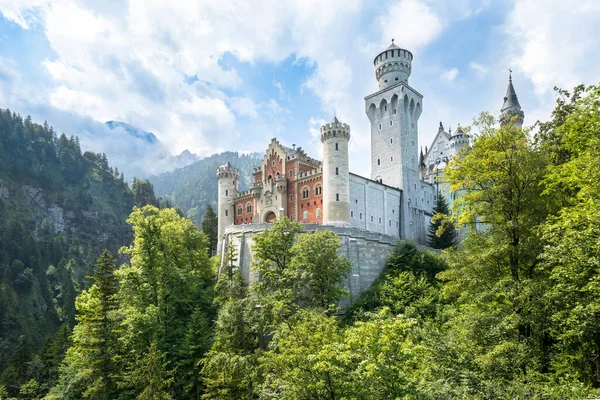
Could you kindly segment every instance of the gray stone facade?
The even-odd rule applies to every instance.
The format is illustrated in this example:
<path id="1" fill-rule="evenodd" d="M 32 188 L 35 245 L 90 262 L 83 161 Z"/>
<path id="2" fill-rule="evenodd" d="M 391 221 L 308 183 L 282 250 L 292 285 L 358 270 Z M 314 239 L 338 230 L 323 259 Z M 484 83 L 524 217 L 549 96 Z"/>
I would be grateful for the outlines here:
<path id="1" fill-rule="evenodd" d="M 349 297 L 343 300 L 339 305 L 343 308 L 353 301 L 364 291 L 369 288 L 384 268 L 388 256 L 392 251 L 399 237 L 372 232 L 368 232 L 362 229 L 313 224 L 303 225 L 308 232 L 325 229 L 333 231 L 340 239 L 341 248 L 339 253 L 347 257 L 352 265 L 352 270 L 345 280 L 344 286 L 349 292 Z M 245 281 L 251 284 L 258 278 L 251 270 L 253 254 L 254 237 L 258 234 L 271 226 L 271 224 L 253 224 L 249 225 L 232 225 L 226 229 L 227 239 L 231 241 L 238 252 L 238 263 Z"/>

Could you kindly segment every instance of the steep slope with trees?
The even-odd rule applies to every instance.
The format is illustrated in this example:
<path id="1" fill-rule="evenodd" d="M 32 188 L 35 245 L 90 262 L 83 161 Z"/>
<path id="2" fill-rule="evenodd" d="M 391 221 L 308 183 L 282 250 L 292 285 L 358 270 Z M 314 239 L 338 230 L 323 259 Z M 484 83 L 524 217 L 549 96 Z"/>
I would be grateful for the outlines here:
<path id="1" fill-rule="evenodd" d="M 61 358 L 65 345 L 64 337 L 49 340 L 41 356 L 35 355 L 49 338 L 64 324 L 67 333 L 75 321 L 75 296 L 90 284 L 86 276 L 91 274 L 94 263 L 105 247 L 114 251 L 130 242 L 132 237 L 130 229 L 125 222 L 136 201 L 154 197 L 150 186 L 141 183 L 136 186 L 147 195 L 144 199 L 130 189 L 118 169 L 110 166 L 105 155 L 81 151 L 78 139 L 57 134 L 48 124 L 40 125 L 7 110 L 0 110 L 0 384 L 5 383 L 12 394 L 13 387 L 34 374 L 34 368 L 27 363 L 39 362 L 39 373 L 50 374 L 57 365 L 43 362 L 56 357 Z"/>

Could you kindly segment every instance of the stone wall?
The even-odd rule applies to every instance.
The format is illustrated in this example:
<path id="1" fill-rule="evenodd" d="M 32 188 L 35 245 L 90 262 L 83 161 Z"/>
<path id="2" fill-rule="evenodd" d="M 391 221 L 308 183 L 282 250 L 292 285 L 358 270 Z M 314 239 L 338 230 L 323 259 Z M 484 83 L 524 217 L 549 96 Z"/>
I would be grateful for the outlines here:
<path id="1" fill-rule="evenodd" d="M 304 224 L 306 231 L 313 231 L 325 229 L 333 231 L 340 239 L 341 245 L 340 253 L 349 259 L 352 265 L 352 270 L 345 280 L 345 288 L 351 293 L 349 297 L 340 302 L 342 309 L 357 298 L 364 291 L 369 288 L 384 268 L 388 256 L 392 251 L 398 240 L 398 237 L 352 228 L 337 227 L 314 224 Z M 238 252 L 238 259 L 244 280 L 250 284 L 258 278 L 250 269 L 253 257 L 252 248 L 254 244 L 254 237 L 259 233 L 272 226 L 272 224 L 255 224 L 251 225 L 230 226 L 226 231 Z"/>

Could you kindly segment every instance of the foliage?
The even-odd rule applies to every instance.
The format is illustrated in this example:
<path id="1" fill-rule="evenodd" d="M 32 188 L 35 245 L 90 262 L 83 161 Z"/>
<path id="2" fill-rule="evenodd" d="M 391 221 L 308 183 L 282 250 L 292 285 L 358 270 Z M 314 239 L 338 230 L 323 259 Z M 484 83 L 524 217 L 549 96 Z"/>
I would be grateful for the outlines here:
<path id="1" fill-rule="evenodd" d="M 218 233 L 218 219 L 211 205 L 208 205 L 204 214 L 202 218 L 202 225 L 201 223 L 202 231 L 207 235 L 209 242 L 208 250 L 209 252 L 209 256 L 213 256 L 217 253 Z"/>
<path id="2" fill-rule="evenodd" d="M 454 225 L 450 217 L 450 211 L 445 197 L 440 193 L 437 194 L 436 206 L 432 209 L 433 215 L 428 230 L 428 245 L 433 248 L 438 249 L 445 249 L 452 246 L 456 243 L 456 233 Z"/>

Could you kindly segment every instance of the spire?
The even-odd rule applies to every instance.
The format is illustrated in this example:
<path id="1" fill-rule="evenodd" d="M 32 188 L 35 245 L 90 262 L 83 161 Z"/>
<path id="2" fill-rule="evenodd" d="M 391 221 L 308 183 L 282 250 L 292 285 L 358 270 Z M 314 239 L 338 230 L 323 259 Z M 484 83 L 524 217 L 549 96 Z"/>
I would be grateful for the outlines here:
<path id="1" fill-rule="evenodd" d="M 339 123 L 339 121 L 335 115 L 334 116 L 334 117 L 331 122 L 332 123 Z"/>
<path id="2" fill-rule="evenodd" d="M 514 123 L 518 126 L 522 126 L 524 115 L 519 102 L 512 80 L 512 71 L 513 70 L 509 69 L 509 81 L 506 93 L 503 104 L 501 110 L 501 115 L 500 120 L 501 124 L 509 123 L 516 114 L 518 116 Z"/>
<path id="3" fill-rule="evenodd" d="M 505 97 L 504 98 L 504 102 L 500 112 L 504 112 L 508 110 L 521 109 L 512 81 L 512 71 L 513 70 L 509 69 L 509 82 Z"/>
<path id="4" fill-rule="evenodd" d="M 423 167 L 425 166 L 424 161 L 424 156 L 423 149 L 422 146 L 420 150 L 419 163 L 419 167 Z"/>
<path id="5" fill-rule="evenodd" d="M 394 43 L 394 39 L 392 37 L 391 42 L 392 42 L 388 48 L 387 49 L 387 50 L 398 49 L 400 48 Z"/>

